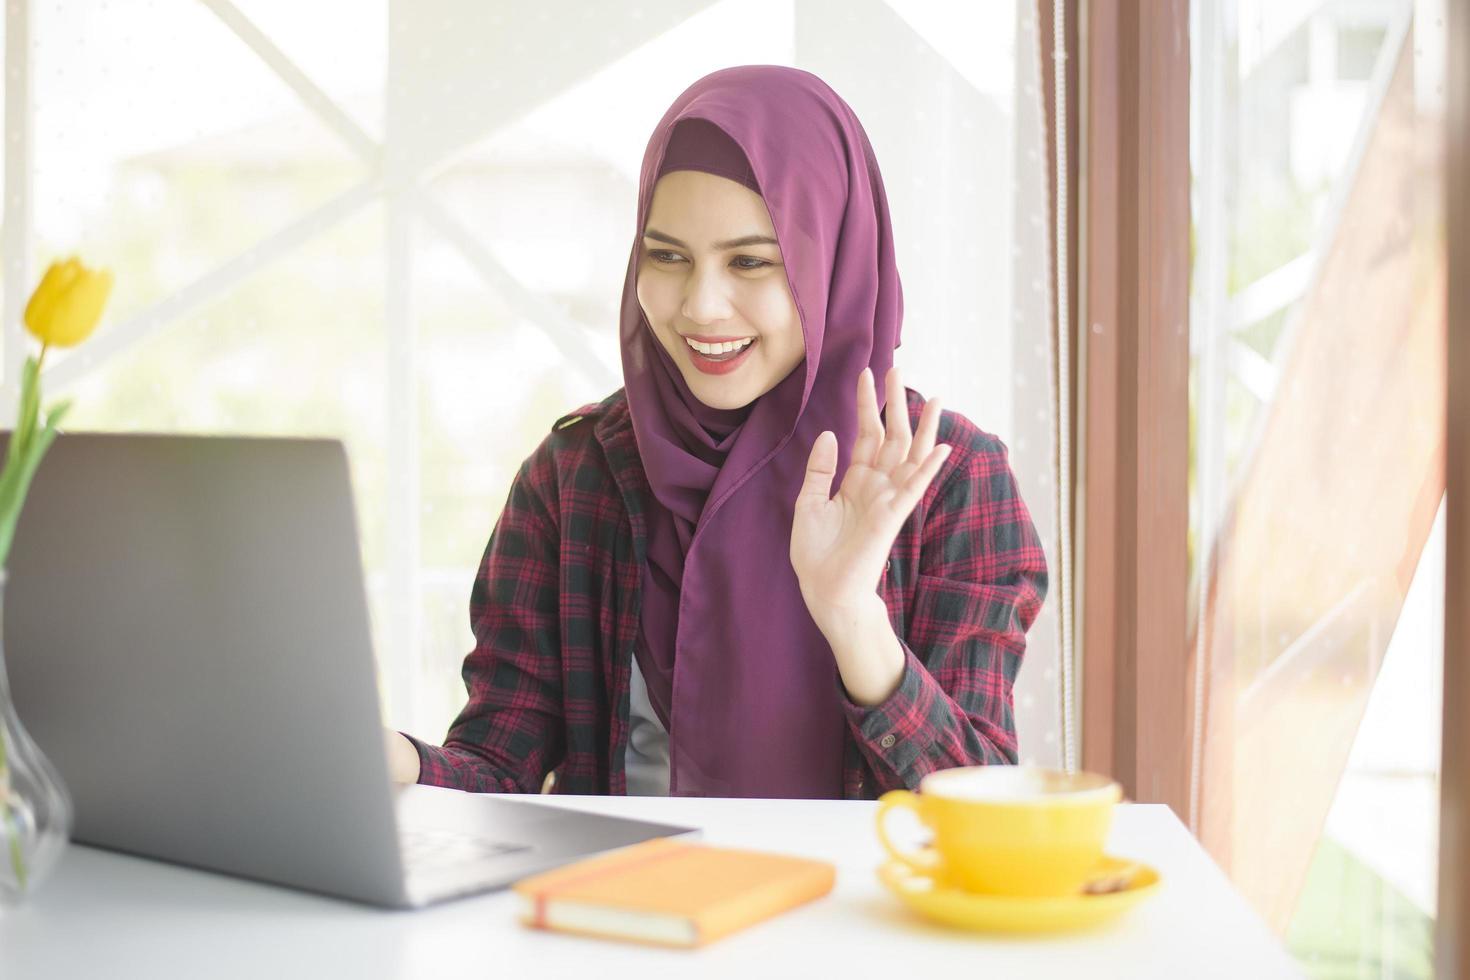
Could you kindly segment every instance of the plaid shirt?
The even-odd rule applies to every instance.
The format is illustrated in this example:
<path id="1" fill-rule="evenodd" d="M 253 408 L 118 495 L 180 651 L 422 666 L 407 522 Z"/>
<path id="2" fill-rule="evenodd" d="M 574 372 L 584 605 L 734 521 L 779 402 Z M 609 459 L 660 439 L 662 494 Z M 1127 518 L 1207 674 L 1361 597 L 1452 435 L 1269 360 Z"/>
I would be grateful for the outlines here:
<path id="1" fill-rule="evenodd" d="M 413 738 L 421 763 L 419 782 L 477 792 L 538 792 L 551 771 L 557 793 L 625 795 L 631 670 L 645 539 L 645 512 L 651 497 L 622 390 L 563 418 L 521 468 L 488 543 L 472 591 L 469 611 L 476 644 L 462 665 L 469 700 L 438 747 Z M 1039 612 L 1048 581 L 1042 547 L 1013 477 L 1004 444 L 955 412 L 944 411 L 937 438 L 956 447 L 896 538 L 880 590 L 907 661 L 895 692 L 878 706 L 852 703 L 838 679 L 834 693 L 845 710 L 844 798 L 869 800 L 892 788 L 912 788 L 931 771 L 965 765 L 1017 762 L 1012 689 L 1024 650 L 1026 632 Z M 908 391 L 911 426 L 916 425 L 924 399 Z"/>

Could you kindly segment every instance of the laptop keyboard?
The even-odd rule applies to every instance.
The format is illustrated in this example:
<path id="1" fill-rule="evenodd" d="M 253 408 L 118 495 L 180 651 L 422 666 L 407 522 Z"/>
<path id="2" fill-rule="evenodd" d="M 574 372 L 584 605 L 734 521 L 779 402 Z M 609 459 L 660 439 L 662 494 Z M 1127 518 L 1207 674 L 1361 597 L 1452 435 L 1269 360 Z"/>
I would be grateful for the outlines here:
<path id="1" fill-rule="evenodd" d="M 445 867 L 474 863 L 512 853 L 528 851 L 530 847 L 499 842 L 472 834 L 453 830 L 432 828 L 416 828 L 400 831 L 400 844 L 405 866 L 416 869 Z"/>

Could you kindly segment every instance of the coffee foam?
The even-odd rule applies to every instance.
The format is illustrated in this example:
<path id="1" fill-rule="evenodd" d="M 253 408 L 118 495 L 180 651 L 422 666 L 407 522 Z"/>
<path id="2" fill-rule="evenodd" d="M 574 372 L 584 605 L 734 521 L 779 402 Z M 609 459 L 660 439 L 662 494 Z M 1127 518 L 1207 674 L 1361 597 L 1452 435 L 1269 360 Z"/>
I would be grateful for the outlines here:
<path id="1" fill-rule="evenodd" d="M 922 781 L 921 792 L 953 799 L 982 802 L 1024 802 L 1033 801 L 1061 802 L 1067 799 L 1084 800 L 1108 792 L 1114 784 L 1108 777 L 1090 773 L 1069 774 L 1064 771 L 1033 767 L 991 766 L 987 767 L 966 767 L 932 773 Z"/>

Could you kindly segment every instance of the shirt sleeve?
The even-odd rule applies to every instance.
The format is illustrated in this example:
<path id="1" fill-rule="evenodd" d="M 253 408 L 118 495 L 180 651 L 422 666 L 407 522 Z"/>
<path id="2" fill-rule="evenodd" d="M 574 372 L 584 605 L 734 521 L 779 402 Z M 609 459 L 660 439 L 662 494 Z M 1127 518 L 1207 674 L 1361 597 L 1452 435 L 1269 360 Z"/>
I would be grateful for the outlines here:
<path id="1" fill-rule="evenodd" d="M 545 501 L 555 493 L 543 491 L 553 472 L 549 449 L 545 443 L 518 471 L 505 507 L 492 532 L 471 592 L 470 617 L 476 644 L 463 662 L 462 674 L 468 693 L 468 702 L 450 726 L 442 747 L 406 735 L 419 751 L 420 783 L 477 792 L 537 793 L 547 772 L 560 763 L 564 750 L 559 622 L 559 532 L 554 511 Z"/>
<path id="2" fill-rule="evenodd" d="M 880 785 L 877 789 L 914 788 L 927 773 L 954 766 L 1015 763 L 1018 759 L 1012 689 L 1024 653 L 1026 632 L 1038 614 L 1047 589 L 1047 571 L 1041 543 L 1010 468 L 1005 447 L 999 440 L 978 432 L 968 452 L 949 467 L 924 518 L 914 598 L 901 643 L 906 661 L 898 686 L 885 701 L 868 707 L 854 703 L 839 683 L 841 702 L 858 745 Z"/>

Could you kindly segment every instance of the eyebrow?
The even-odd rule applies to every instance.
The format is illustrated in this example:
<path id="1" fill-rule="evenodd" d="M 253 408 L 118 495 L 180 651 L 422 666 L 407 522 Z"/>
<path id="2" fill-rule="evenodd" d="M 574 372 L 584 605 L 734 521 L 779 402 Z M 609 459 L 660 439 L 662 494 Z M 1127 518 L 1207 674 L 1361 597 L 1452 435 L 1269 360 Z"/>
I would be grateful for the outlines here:
<path id="1" fill-rule="evenodd" d="M 757 234 L 753 234 L 721 242 L 716 242 L 713 247 L 717 250 L 726 250 L 753 245 L 760 245 L 765 244 L 778 245 L 777 240 L 768 236 Z M 689 247 L 686 243 L 674 237 L 651 228 L 644 231 L 644 237 L 685 248 Z"/>

